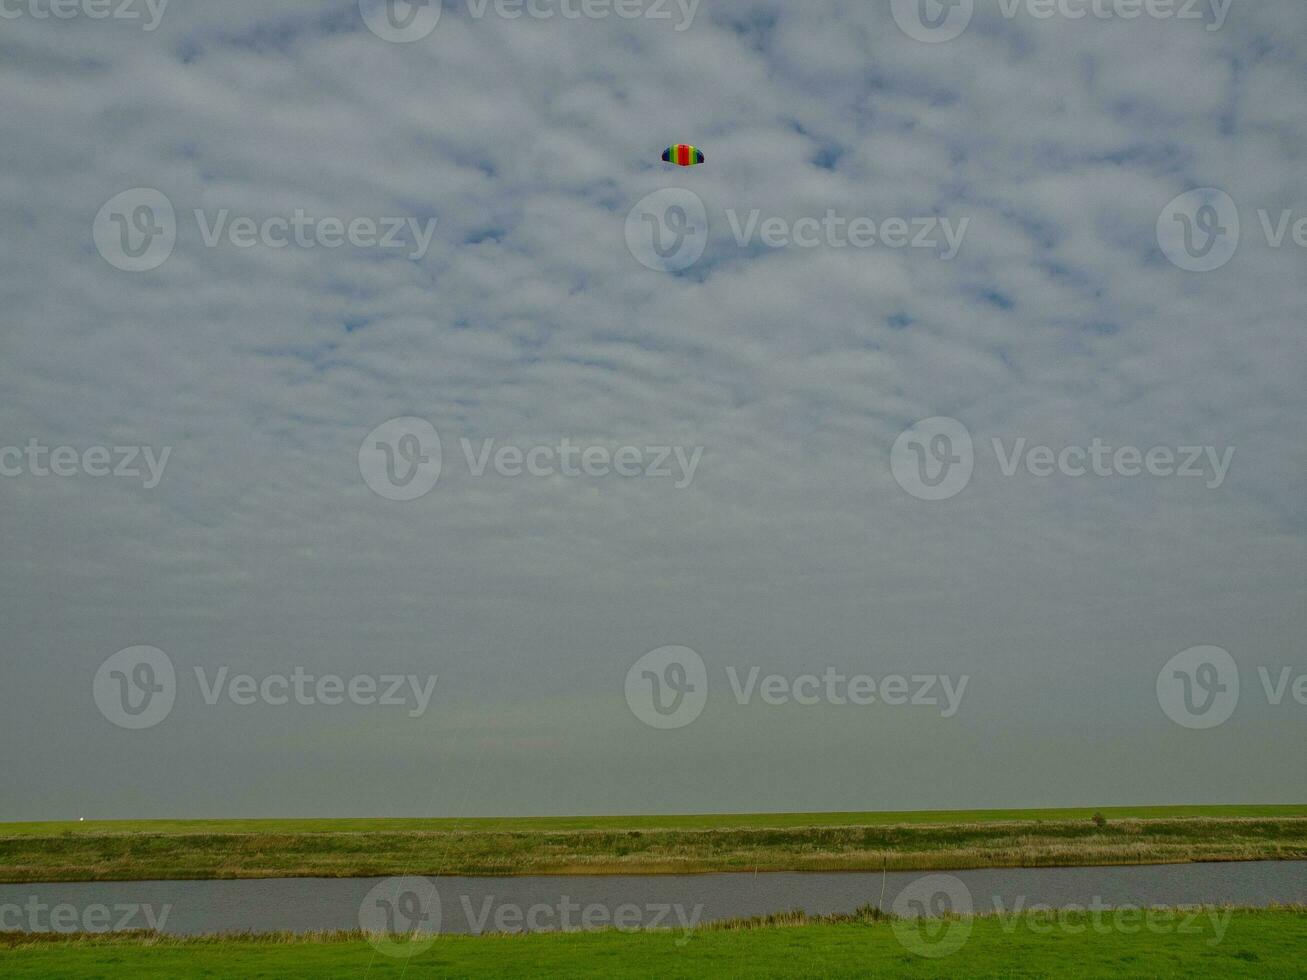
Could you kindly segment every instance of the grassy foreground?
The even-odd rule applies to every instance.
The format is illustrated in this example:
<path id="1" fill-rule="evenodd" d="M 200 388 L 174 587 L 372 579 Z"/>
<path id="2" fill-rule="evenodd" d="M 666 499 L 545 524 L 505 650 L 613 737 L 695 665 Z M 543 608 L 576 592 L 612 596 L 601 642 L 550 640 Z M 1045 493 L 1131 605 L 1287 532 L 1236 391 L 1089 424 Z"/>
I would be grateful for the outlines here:
<path id="1" fill-rule="evenodd" d="M 908 951 L 887 921 L 868 921 L 707 930 L 685 936 L 665 932 L 562 934 L 503 937 L 443 937 L 408 961 L 377 954 L 362 937 L 345 935 L 296 940 L 283 938 L 180 940 L 117 938 L 52 939 L 0 937 L 0 974 L 14 978 L 84 978 L 162 980 L 182 977 L 377 978 L 551 976 L 688 978 L 706 976 L 793 977 L 1036 977 L 1119 978 L 1123 976 L 1180 977 L 1302 977 L 1307 946 L 1307 913 L 1289 910 L 1233 912 L 1219 942 L 1211 932 L 1055 930 L 1046 933 L 988 918 L 970 919 L 971 933 L 962 949 L 941 959 L 927 959 Z"/>
<path id="2" fill-rule="evenodd" d="M 1001 811 L 455 820 L 339 820 L 110 822 L 55 824 L 0 824 L 0 883 L 284 877 L 354 877 L 398 875 L 649 874 L 742 871 L 839 871 L 928 870 L 1283 859 L 1307 859 L 1307 805 L 1260 807 L 1125 808 L 1103 810 L 1104 824 L 1095 823 L 1092 810 Z"/>

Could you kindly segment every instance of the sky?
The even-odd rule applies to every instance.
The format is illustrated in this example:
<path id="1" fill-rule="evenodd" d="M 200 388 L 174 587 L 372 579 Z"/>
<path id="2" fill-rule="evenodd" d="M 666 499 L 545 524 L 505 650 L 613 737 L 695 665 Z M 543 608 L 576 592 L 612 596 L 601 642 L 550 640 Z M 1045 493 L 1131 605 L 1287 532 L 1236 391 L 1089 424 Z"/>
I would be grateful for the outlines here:
<path id="1" fill-rule="evenodd" d="M 1130 2 L 664 0 L 399 3 L 345 0 L 59 0 L 2 0 L 0 16 L 0 819 L 672 813 L 1303 801 L 1307 772 L 1295 759 L 1307 734 L 1307 387 L 1306 9 L 1299 0 Z M 683 170 L 659 160 L 669 143 L 700 146 L 707 163 Z"/>

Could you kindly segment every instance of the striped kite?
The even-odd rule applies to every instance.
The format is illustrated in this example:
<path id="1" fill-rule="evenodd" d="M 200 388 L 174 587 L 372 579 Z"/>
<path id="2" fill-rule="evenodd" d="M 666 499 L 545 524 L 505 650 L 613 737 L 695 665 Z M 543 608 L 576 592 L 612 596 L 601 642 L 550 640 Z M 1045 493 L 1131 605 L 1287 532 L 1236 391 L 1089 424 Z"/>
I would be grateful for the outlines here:
<path id="1" fill-rule="evenodd" d="M 696 147 L 686 144 L 676 144 L 665 150 L 662 156 L 663 161 L 685 167 L 689 167 L 705 163 L 704 153 Z"/>

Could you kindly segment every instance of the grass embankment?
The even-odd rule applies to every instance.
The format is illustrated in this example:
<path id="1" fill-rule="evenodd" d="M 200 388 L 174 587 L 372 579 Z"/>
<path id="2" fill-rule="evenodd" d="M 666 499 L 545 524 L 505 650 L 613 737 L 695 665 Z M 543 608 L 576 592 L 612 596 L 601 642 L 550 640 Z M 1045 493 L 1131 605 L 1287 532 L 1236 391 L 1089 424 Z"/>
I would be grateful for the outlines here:
<path id="1" fill-rule="evenodd" d="M 475 832 L 768 829 L 935 824 L 963 824 L 1038 821 L 1084 822 L 1101 812 L 1109 820 L 1212 818 L 1307 818 L 1307 804 L 1262 805 L 1144 806 L 1135 807 L 851 812 L 604 816 L 434 818 L 323 818 L 24 822 L 0 823 L 0 837 L 25 836 L 47 837 L 65 834 L 95 836 L 138 833 L 171 834 L 257 833 L 278 834 L 405 832 Z"/>
<path id="2" fill-rule="evenodd" d="M 291 876 L 352 877 L 397 875 L 649 874 L 745 871 L 841 871 L 928 870 L 1307 858 L 1307 806 L 1143 808 L 1103 810 L 1106 824 L 1096 825 L 1089 810 L 719 816 L 424 820 L 185 821 L 0 825 L 0 881 L 12 883 L 64 881 L 243 878 Z"/>
<path id="3" fill-rule="evenodd" d="M 560 934 L 501 937 L 443 937 L 408 961 L 377 954 L 360 935 L 339 935 L 297 939 L 282 937 L 188 940 L 113 938 L 0 937 L 0 973 L 11 978 L 84 978 L 160 980 L 182 977 L 375 978 L 554 976 L 695 978 L 700 976 L 813 977 L 1032 978 L 1036 977 L 1119 978 L 1123 976 L 1252 978 L 1302 976 L 1307 942 L 1307 916 L 1298 910 L 1235 911 L 1218 943 L 1211 932 L 1056 930 L 1046 933 L 984 917 L 971 920 L 971 932 L 962 950 L 940 959 L 927 959 L 908 951 L 885 921 L 848 921 L 778 927 L 713 929 L 695 932 L 688 938 L 673 932 Z"/>

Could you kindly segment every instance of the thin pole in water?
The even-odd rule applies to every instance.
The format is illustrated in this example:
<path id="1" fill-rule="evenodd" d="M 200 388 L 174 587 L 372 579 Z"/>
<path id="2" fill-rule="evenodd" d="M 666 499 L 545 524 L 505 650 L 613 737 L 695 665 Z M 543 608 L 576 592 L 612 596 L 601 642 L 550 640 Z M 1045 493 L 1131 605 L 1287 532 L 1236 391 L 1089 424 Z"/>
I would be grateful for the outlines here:
<path id="1" fill-rule="evenodd" d="M 887 879 L 887 854 L 883 859 L 882 891 L 878 903 L 878 909 L 883 915 L 883 903 Z"/>

